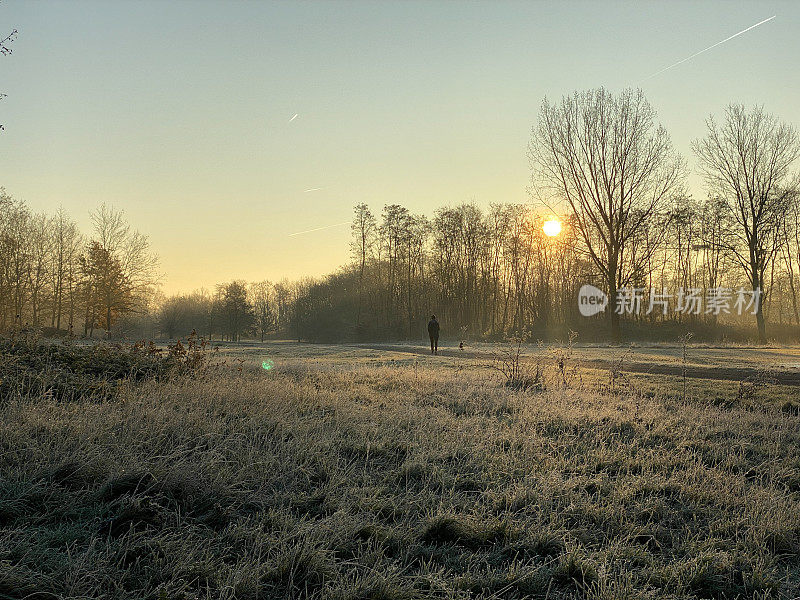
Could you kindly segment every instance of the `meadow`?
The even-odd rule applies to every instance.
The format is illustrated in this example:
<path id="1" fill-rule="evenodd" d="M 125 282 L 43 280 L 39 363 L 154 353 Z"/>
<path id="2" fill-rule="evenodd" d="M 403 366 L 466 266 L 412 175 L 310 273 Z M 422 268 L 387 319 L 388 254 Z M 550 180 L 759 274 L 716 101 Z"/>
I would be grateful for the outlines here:
<path id="1" fill-rule="evenodd" d="M 68 398 L 28 386 L 26 393 L 5 392 L 0 410 L 0 598 L 310 598 L 396 600 L 420 598 L 795 598 L 800 596 L 800 388 L 775 384 L 766 378 L 734 382 L 644 373 L 623 374 L 613 365 L 620 348 L 525 348 L 524 370 L 540 373 L 533 386 L 510 386 L 483 353 L 464 354 L 448 348 L 441 356 L 384 348 L 275 343 L 227 347 L 207 370 L 167 377 L 121 378 L 108 394 Z M 678 348 L 641 350 L 643 362 L 652 354 L 677 356 Z M 724 349 L 693 347 L 694 357 L 717 353 L 724 363 Z M 774 349 L 790 368 L 796 350 Z M 611 358 L 608 369 L 588 361 L 597 355 Z M 570 351 L 567 369 L 558 369 L 558 357 Z M 745 349 L 730 348 L 729 355 L 754 356 Z"/>

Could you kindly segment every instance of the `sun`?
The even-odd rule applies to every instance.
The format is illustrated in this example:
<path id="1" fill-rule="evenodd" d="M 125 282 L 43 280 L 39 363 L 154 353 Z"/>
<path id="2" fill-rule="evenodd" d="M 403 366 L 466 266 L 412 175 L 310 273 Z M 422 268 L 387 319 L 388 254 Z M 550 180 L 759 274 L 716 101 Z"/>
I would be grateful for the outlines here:
<path id="1" fill-rule="evenodd" d="M 545 234 L 549 237 L 554 237 L 559 235 L 562 230 L 562 226 L 561 222 L 554 218 L 551 218 L 543 223 L 542 229 Z"/>

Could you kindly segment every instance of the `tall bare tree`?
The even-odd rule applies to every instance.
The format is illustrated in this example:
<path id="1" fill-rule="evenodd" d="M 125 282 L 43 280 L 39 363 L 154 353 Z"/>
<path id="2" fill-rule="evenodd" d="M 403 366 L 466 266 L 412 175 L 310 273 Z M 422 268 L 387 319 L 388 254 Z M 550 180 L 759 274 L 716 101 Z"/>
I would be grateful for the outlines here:
<path id="1" fill-rule="evenodd" d="M 49 270 L 54 247 L 52 233 L 53 221 L 44 214 L 36 214 L 31 218 L 28 234 L 30 268 L 28 274 L 32 316 L 31 324 L 35 327 L 41 326 L 41 322 L 44 303 L 48 300 L 49 286 Z"/>
<path id="2" fill-rule="evenodd" d="M 0 303 L 2 303 L 2 324 L 4 328 L 11 324 L 16 327 L 23 325 L 25 317 L 24 312 L 30 296 L 30 272 L 31 268 L 30 231 L 31 214 L 23 202 L 14 199 L 0 188 L 0 238 Z"/>
<path id="3" fill-rule="evenodd" d="M 629 244 L 640 234 L 640 230 L 671 196 L 681 191 L 685 164 L 674 151 L 666 130 L 655 122 L 656 113 L 640 91 L 626 90 L 616 96 L 601 88 L 566 96 L 557 104 L 545 99 L 540 110 L 538 126 L 534 127 L 529 148 L 529 159 L 533 172 L 534 187 L 547 189 L 558 200 L 566 201 L 574 214 L 574 222 L 583 243 L 583 251 L 601 273 L 606 283 L 610 306 L 609 315 L 612 334 L 617 340 L 620 336 L 619 316 L 615 311 L 618 288 L 628 283 L 649 261 L 653 243 L 634 257 L 629 251 Z"/>
<path id="4" fill-rule="evenodd" d="M 360 329 L 363 304 L 364 280 L 368 261 L 372 256 L 374 250 L 376 231 L 376 219 L 366 204 L 362 203 L 354 207 L 354 217 L 351 226 L 352 237 L 351 249 L 354 260 L 358 263 L 359 275 L 358 306 L 356 320 L 356 327 Z"/>
<path id="5" fill-rule="evenodd" d="M 791 204 L 782 222 L 782 235 L 783 239 L 782 256 L 791 296 L 791 309 L 794 316 L 796 325 L 800 325 L 800 310 L 797 297 L 798 289 L 797 277 L 800 260 L 800 196 L 797 196 Z"/>
<path id="6" fill-rule="evenodd" d="M 69 323 L 71 326 L 74 307 L 74 296 L 73 291 L 77 280 L 76 275 L 78 259 L 82 242 L 80 233 L 76 224 L 66 215 L 62 207 L 57 212 L 52 221 L 53 227 L 51 233 L 53 240 L 50 273 L 52 290 L 51 327 L 60 328 L 66 303 L 69 310 Z"/>
<path id="7" fill-rule="evenodd" d="M 723 199 L 737 226 L 732 243 L 727 248 L 747 274 L 752 289 L 761 295 L 756 312 L 756 320 L 761 343 L 766 343 L 766 324 L 763 308 L 767 294 L 765 276 L 782 244 L 781 236 L 783 217 L 798 189 L 797 180 L 790 172 L 791 167 L 800 154 L 800 140 L 795 129 L 757 106 L 748 111 L 743 105 L 732 104 L 727 107 L 723 123 L 718 125 L 712 116 L 707 119 L 707 137 L 694 141 L 693 146 L 711 194 L 717 195 Z"/>

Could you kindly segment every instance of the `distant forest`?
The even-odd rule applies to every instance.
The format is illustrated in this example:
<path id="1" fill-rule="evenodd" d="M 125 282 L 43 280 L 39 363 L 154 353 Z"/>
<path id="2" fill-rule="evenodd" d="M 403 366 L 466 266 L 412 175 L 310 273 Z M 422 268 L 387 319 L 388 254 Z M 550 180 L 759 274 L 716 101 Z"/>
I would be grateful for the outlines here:
<path id="1" fill-rule="evenodd" d="M 719 121 L 709 116 L 706 133 L 691 146 L 707 188 L 705 200 L 692 199 L 685 191 L 686 167 L 640 90 L 615 95 L 599 88 L 543 103 L 527 149 L 531 170 L 531 203 L 446 206 L 429 215 L 415 214 L 399 204 L 386 205 L 378 215 L 363 203 L 354 207 L 350 262 L 322 279 L 247 282 L 236 280 L 190 294 L 165 297 L 158 292 L 157 265 L 146 237 L 130 229 L 121 214 L 103 206 L 92 215 L 93 231 L 84 236 L 66 214 L 39 215 L 4 193 L 0 197 L 0 330 L 37 329 L 56 335 L 170 338 L 184 337 L 193 330 L 203 336 L 232 341 L 280 337 L 318 341 L 413 339 L 423 337 L 429 315 L 438 315 L 444 339 L 499 339 L 517 334 L 532 339 L 565 338 L 572 329 L 583 339 L 674 339 L 688 331 L 700 339 L 776 339 L 797 341 L 800 330 L 800 181 L 792 169 L 800 153 L 797 131 L 758 107 L 729 106 Z M 586 318 L 578 312 L 578 290 L 587 283 L 605 292 L 610 304 L 602 314 Z M 722 289 L 731 295 L 723 310 L 687 312 L 680 306 L 688 292 L 706 300 Z M 735 290 L 759 290 L 760 302 L 742 316 L 733 311 Z M 618 313 L 614 309 L 625 290 L 640 289 L 641 310 Z M 560 234 L 550 237 L 543 232 L 543 221 L 556 218 L 564 225 Z M 654 292 L 671 300 L 653 304 Z"/>

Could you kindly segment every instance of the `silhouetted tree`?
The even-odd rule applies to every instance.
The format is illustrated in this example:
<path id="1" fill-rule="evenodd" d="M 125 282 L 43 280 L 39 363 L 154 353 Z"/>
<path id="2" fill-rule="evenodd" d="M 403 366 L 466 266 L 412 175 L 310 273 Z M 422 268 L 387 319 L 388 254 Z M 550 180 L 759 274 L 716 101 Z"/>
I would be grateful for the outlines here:
<path id="1" fill-rule="evenodd" d="M 63 312 L 66 307 L 68 316 L 68 325 L 72 326 L 76 301 L 75 292 L 79 277 L 78 272 L 78 261 L 83 243 L 81 235 L 76 224 L 68 218 L 63 209 L 59 209 L 52 221 L 52 229 L 51 233 L 53 240 L 50 273 L 52 290 L 51 327 L 61 328 Z"/>
<path id="2" fill-rule="evenodd" d="M 221 318 L 222 329 L 230 341 L 239 341 L 242 335 L 250 331 L 255 320 L 252 306 L 248 303 L 246 284 L 241 281 L 233 281 L 221 287 L 221 297 L 219 307 L 219 314 Z"/>
<path id="3" fill-rule="evenodd" d="M 131 229 L 124 219 L 122 212 L 103 206 L 90 215 L 94 226 L 94 238 L 89 249 L 89 255 L 85 261 L 91 273 L 90 284 L 94 291 L 90 294 L 100 305 L 105 316 L 105 327 L 110 335 L 114 317 L 121 313 L 133 311 L 144 307 L 156 281 L 155 271 L 157 264 L 157 258 L 150 250 L 149 241 L 147 237 Z M 113 285 L 115 281 L 119 286 L 118 290 L 104 289 L 98 290 L 97 286 L 98 282 L 104 285 Z M 110 271 L 104 274 L 96 272 L 98 268 L 106 268 Z"/>
<path id="4" fill-rule="evenodd" d="M 95 325 L 102 327 L 110 334 L 111 328 L 118 316 L 133 309 L 135 305 L 135 299 L 130 282 L 124 273 L 120 261 L 98 242 L 93 240 L 82 260 L 82 264 L 87 284 L 87 312 L 91 317 L 85 327 L 93 330 Z"/>
<path id="5" fill-rule="evenodd" d="M 694 142 L 693 148 L 698 158 L 710 192 L 722 199 L 737 226 L 733 231 L 733 243 L 728 244 L 727 248 L 746 272 L 753 290 L 760 290 L 761 298 L 756 311 L 756 320 L 761 343 L 766 343 L 766 329 L 764 306 L 767 290 L 765 275 L 782 244 L 782 222 L 794 196 L 798 192 L 797 179 L 792 179 L 790 168 L 800 154 L 800 140 L 795 129 L 763 111 L 763 107 L 755 107 L 748 112 L 744 106 L 732 104 L 726 108 L 724 124 L 718 125 L 712 117 L 707 119 L 708 135 Z"/>
<path id="6" fill-rule="evenodd" d="M 267 280 L 250 284 L 248 288 L 248 297 L 254 312 L 254 324 L 262 342 L 264 341 L 265 336 L 277 330 L 277 313 L 273 304 L 272 291 L 272 285 Z"/>
<path id="7" fill-rule="evenodd" d="M 615 310 L 618 289 L 641 275 L 657 245 L 650 242 L 637 256 L 630 247 L 643 228 L 669 198 L 680 192 L 684 170 L 683 163 L 673 150 L 666 129 L 655 124 L 655 112 L 640 91 L 626 90 L 616 96 L 601 88 L 564 97 L 557 105 L 544 100 L 540 112 L 538 126 L 533 129 L 529 157 L 536 185 L 540 185 L 571 208 L 575 225 L 583 243 L 582 249 L 605 278 L 611 308 L 609 312 L 612 336 L 620 337 L 619 316 Z"/>
<path id="8" fill-rule="evenodd" d="M 359 266 L 358 299 L 358 309 L 356 319 L 356 327 L 360 328 L 362 324 L 361 319 L 364 300 L 364 281 L 368 259 L 372 258 L 375 243 L 376 229 L 376 223 L 375 218 L 366 204 L 362 203 L 354 207 L 354 218 L 351 227 L 353 238 L 351 245 L 352 254 Z"/>

